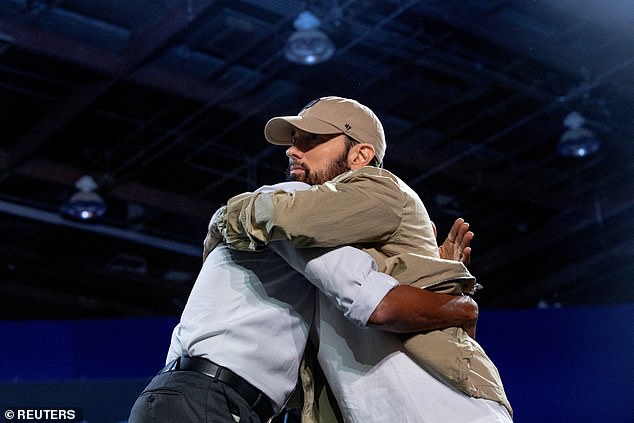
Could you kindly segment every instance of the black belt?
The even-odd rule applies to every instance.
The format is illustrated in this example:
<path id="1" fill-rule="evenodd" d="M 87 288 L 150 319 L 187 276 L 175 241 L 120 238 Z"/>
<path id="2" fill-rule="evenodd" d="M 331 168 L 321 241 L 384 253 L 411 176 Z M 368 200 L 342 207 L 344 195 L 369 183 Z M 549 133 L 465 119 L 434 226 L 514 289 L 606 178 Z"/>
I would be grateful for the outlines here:
<path id="1" fill-rule="evenodd" d="M 182 356 L 167 364 L 160 372 L 161 373 L 180 370 L 185 371 L 194 371 L 210 377 L 217 381 L 221 382 L 235 390 L 239 395 L 245 399 L 251 409 L 265 422 L 274 415 L 272 401 L 263 393 L 241 377 L 225 367 L 220 366 L 206 359 L 199 357 L 188 357 Z"/>

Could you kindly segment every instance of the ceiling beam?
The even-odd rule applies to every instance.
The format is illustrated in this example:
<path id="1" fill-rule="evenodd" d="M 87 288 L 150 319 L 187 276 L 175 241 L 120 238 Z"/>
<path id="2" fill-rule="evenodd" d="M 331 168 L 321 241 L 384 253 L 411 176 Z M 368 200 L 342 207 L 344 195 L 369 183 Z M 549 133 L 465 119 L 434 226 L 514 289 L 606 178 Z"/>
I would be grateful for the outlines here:
<path id="1" fill-rule="evenodd" d="M 111 67 L 111 76 L 101 81 L 80 86 L 59 102 L 53 110 L 38 121 L 33 123 L 28 129 L 14 140 L 8 149 L 9 153 L 8 166 L 10 168 L 24 161 L 45 142 L 57 133 L 120 80 L 152 59 L 162 50 L 170 39 L 179 34 L 200 17 L 216 2 L 212 0 L 191 0 L 168 11 L 158 24 L 140 30 L 132 36 L 132 40 L 125 52 L 119 60 L 113 60 L 110 53 L 102 53 L 97 59 L 108 58 L 107 65 Z M 35 46 L 53 54 L 53 46 L 47 41 L 40 41 L 44 35 L 38 29 L 32 28 L 25 29 L 12 27 L 7 29 L 19 30 L 21 43 L 30 42 L 34 44 L 23 46 L 31 49 Z M 70 51 L 75 42 L 61 44 L 60 50 L 72 55 Z M 30 31 L 35 31 L 30 35 L 23 35 Z M 95 57 L 83 56 L 92 59 L 94 64 Z M 6 28 L 0 25 L 0 29 Z"/>
<path id="2" fill-rule="evenodd" d="M 12 203 L 0 200 L 0 213 L 5 213 L 50 224 L 68 227 L 79 230 L 126 240 L 155 248 L 195 257 L 202 257 L 202 244 L 198 245 L 190 244 L 158 237 L 128 229 L 123 229 L 97 223 L 85 223 L 73 221 L 63 218 L 60 214 L 46 211 L 27 206 Z"/>
<path id="3" fill-rule="evenodd" d="M 420 12 L 453 27 L 458 31 L 470 33 L 476 37 L 558 70 L 581 80 L 583 69 L 591 68 L 593 74 L 599 74 L 610 68 L 619 67 L 621 60 L 619 56 L 603 55 L 595 55 L 596 51 L 574 51 L 566 37 L 579 37 L 583 36 L 594 41 L 595 49 L 616 49 L 625 48 L 633 52 L 631 37 L 624 37 L 616 31 L 603 33 L 609 39 L 603 40 L 588 37 L 596 34 L 594 23 L 589 15 L 587 20 L 579 19 L 573 12 L 568 15 L 568 28 L 562 23 L 549 33 L 536 22 L 535 29 L 531 27 L 531 13 L 552 13 L 554 7 L 551 3 L 523 6 L 520 1 L 517 5 L 507 4 L 507 10 L 494 14 L 483 14 L 460 3 L 448 6 L 438 6 L 432 3 L 421 3 Z M 609 82 L 618 84 L 620 79 L 616 78 Z M 526 9 L 513 11 L 513 7 Z M 447 14 L 451 14 L 451 19 L 446 19 Z M 535 8 L 542 7 L 541 11 Z"/>
<path id="4" fill-rule="evenodd" d="M 559 242 L 579 233 L 592 226 L 597 224 L 597 215 L 593 212 L 588 212 L 585 216 L 576 218 L 564 223 L 557 221 L 553 221 L 541 227 L 512 241 L 483 253 L 480 261 L 486 265 L 484 270 L 488 272 L 519 261 L 523 258 L 542 251 Z M 619 198 L 613 198 L 601 206 L 601 220 L 606 221 L 616 216 L 629 213 L 634 206 L 634 199 L 629 191 L 625 188 Z M 599 253 L 599 258 L 606 256 Z M 584 263 L 583 268 L 588 268 Z"/>
<path id="5" fill-rule="evenodd" d="M 57 34 L 39 27 L 28 26 L 15 22 L 4 17 L 0 17 L 0 33 L 4 34 L 5 42 L 19 49 L 44 55 L 59 58 L 72 63 L 81 65 L 82 67 L 107 74 L 114 74 L 116 70 L 122 67 L 122 57 L 114 53 L 86 43 L 79 42 L 69 37 Z"/>
<path id="6" fill-rule="evenodd" d="M 117 184 L 108 190 L 108 195 L 122 201 L 144 205 L 163 212 L 198 218 L 207 221 L 219 205 L 215 202 L 190 197 L 185 195 L 167 191 L 132 181 L 124 181 Z M 31 159 L 14 169 L 14 174 L 49 183 L 59 184 L 65 186 L 72 187 L 79 178 L 84 174 L 83 170 L 45 159 Z M 0 171 L 6 170 L 6 165 L 0 160 Z M 0 149 L 0 158 L 4 155 Z"/>

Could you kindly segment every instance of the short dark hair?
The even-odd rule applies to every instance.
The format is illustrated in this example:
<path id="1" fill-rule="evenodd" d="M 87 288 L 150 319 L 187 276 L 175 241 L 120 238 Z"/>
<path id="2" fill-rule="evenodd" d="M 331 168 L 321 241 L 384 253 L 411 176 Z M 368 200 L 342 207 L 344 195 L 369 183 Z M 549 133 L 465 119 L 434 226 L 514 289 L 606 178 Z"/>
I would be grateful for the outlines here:
<path id="1" fill-rule="evenodd" d="M 357 144 L 361 144 L 358 141 L 345 134 L 344 133 L 345 139 L 345 144 L 346 152 L 349 152 L 352 147 Z M 378 167 L 382 167 L 382 162 L 380 162 L 378 158 L 375 154 L 374 156 L 369 164 L 369 166 Z"/>

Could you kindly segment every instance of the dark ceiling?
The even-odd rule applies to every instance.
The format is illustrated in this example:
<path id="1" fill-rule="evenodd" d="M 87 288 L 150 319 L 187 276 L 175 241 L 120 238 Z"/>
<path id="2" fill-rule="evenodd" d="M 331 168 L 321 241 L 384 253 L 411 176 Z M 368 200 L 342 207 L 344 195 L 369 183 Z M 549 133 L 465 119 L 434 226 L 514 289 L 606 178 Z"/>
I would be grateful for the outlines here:
<path id="1" fill-rule="evenodd" d="M 311 99 L 325 95 L 350 96 L 372 107 L 383 121 L 388 139 L 386 166 L 416 189 L 443 235 L 457 216 L 466 216 L 476 234 L 472 269 L 485 288 L 477 297 L 482 308 L 519 308 L 546 305 L 595 305 L 634 301 L 634 88 L 634 4 L 630 0 L 488 1 L 325 0 L 321 1 L 245 0 L 223 1 L 183 0 L 0 0 L 0 94 L 2 135 L 0 142 L 0 317 L 7 319 L 178 315 L 201 264 L 201 245 L 210 215 L 229 196 L 282 180 L 286 161 L 283 149 L 266 144 L 262 132 L 265 121 L 278 114 L 294 114 Z M 286 61 L 281 51 L 298 13 L 308 9 L 319 18 L 338 50 L 328 62 L 309 67 Z M 61 218 L 60 207 L 75 192 L 74 182 L 82 175 L 93 175 L 109 210 L 100 222 L 89 224 Z M 578 111 L 603 143 L 598 154 L 581 158 L 560 157 L 556 151 L 566 114 Z"/>

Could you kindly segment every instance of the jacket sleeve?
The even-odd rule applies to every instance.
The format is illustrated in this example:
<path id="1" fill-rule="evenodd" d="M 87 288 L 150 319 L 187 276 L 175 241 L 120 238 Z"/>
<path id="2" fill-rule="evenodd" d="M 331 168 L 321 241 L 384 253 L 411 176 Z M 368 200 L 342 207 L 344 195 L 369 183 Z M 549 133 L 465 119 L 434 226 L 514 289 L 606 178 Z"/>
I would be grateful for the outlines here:
<path id="1" fill-rule="evenodd" d="M 330 247 L 354 243 L 379 242 L 388 240 L 399 227 L 403 213 L 403 194 L 395 181 L 387 176 L 352 172 L 352 176 L 312 187 L 307 190 L 291 192 L 281 190 L 240 194 L 228 201 L 225 213 L 217 225 L 228 246 L 235 249 L 256 251 L 261 249 L 274 240 L 288 240 L 294 247 Z"/>

